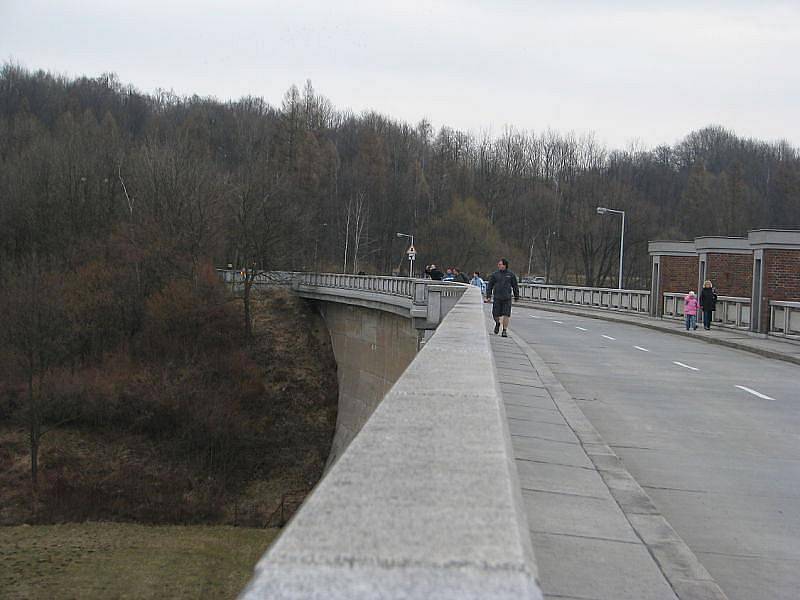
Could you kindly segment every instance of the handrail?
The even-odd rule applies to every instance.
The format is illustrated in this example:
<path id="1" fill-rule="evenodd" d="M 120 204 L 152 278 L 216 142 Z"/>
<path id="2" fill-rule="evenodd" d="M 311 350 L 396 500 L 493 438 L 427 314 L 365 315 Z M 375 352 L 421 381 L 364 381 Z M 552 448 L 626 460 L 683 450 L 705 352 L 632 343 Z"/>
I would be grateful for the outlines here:
<path id="1" fill-rule="evenodd" d="M 330 273 L 297 273 L 297 284 L 342 289 L 364 290 L 377 293 L 401 296 L 413 298 L 415 279 L 381 276 L 340 274 Z"/>
<path id="2" fill-rule="evenodd" d="M 769 301 L 770 315 L 769 334 L 784 337 L 793 337 L 800 336 L 800 302 L 796 301 Z"/>
<path id="3" fill-rule="evenodd" d="M 594 307 L 603 309 L 621 311 L 641 313 L 648 313 L 650 304 L 650 292 L 646 290 L 624 290 L 609 288 L 596 288 L 576 286 L 520 284 L 520 298 L 526 300 Z"/>

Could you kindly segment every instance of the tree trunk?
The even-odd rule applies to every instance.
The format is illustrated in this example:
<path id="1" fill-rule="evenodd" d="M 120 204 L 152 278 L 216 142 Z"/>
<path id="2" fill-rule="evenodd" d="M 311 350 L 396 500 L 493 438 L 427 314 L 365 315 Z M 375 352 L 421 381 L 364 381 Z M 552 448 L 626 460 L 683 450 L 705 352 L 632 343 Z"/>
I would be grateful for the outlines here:
<path id="1" fill-rule="evenodd" d="M 251 290 L 254 276 L 250 273 L 245 273 L 245 279 L 243 300 L 244 306 L 245 329 L 246 339 L 248 340 L 252 339 L 251 301 Z"/>

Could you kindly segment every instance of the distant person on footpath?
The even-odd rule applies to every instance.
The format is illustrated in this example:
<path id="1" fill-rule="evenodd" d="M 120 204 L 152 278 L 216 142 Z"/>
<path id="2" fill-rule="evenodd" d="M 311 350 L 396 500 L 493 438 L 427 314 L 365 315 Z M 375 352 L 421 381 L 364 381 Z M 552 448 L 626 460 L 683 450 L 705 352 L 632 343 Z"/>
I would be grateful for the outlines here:
<path id="1" fill-rule="evenodd" d="M 440 281 L 443 279 L 443 273 L 439 270 L 435 264 L 431 264 L 426 270 L 426 274 L 430 277 L 431 280 L 435 280 Z"/>
<path id="2" fill-rule="evenodd" d="M 710 330 L 711 327 L 712 315 L 716 308 L 717 296 L 710 280 L 706 280 L 700 295 L 699 304 L 703 312 L 703 324 L 705 330 Z"/>
<path id="3" fill-rule="evenodd" d="M 684 302 L 685 326 L 687 331 L 693 330 L 697 330 L 697 315 L 699 304 L 697 297 L 694 291 L 690 291 L 685 297 Z"/>
<path id="4" fill-rule="evenodd" d="M 462 272 L 457 268 L 453 268 L 454 280 L 456 282 L 468 284 L 470 283 L 470 281 L 466 274 Z"/>
<path id="5" fill-rule="evenodd" d="M 470 280 L 470 284 L 478 287 L 481 291 L 481 295 L 485 297 L 486 289 L 486 283 L 480 276 L 480 272 L 474 270 L 472 279 Z"/>
<path id="6" fill-rule="evenodd" d="M 448 268 L 442 280 L 443 281 L 454 281 L 455 277 L 454 273 L 452 268 Z"/>
<path id="7" fill-rule="evenodd" d="M 495 322 L 494 334 L 498 333 L 502 322 L 502 337 L 508 337 L 507 330 L 511 314 L 512 294 L 515 301 L 519 301 L 519 289 L 516 275 L 508 269 L 508 260 L 502 257 L 498 262 L 498 270 L 491 275 L 487 283 L 485 303 L 493 299 L 492 315 Z"/>

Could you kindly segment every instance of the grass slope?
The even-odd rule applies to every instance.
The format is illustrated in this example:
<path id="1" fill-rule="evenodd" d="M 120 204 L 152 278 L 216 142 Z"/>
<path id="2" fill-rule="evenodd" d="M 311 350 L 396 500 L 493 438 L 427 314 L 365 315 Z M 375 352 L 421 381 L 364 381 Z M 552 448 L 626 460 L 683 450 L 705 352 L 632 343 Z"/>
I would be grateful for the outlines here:
<path id="1" fill-rule="evenodd" d="M 50 599 L 169 598 L 235 598 L 252 575 L 254 565 L 277 534 L 277 529 L 236 528 L 225 526 L 151 526 L 102 522 L 56 525 L 0 527 L 0 599 Z"/>

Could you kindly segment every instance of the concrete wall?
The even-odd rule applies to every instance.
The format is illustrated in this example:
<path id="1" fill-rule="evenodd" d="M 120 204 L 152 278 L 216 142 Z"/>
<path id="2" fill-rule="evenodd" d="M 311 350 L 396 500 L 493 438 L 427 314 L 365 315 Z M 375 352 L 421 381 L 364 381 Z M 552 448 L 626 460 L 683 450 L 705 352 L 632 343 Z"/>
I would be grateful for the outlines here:
<path id="1" fill-rule="evenodd" d="M 256 574 L 241 597 L 247 600 L 318 598 L 357 600 L 371 598 L 542 599 L 525 513 L 479 290 L 470 286 L 412 362 L 256 567 Z"/>
<path id="2" fill-rule="evenodd" d="M 314 301 L 328 328 L 336 360 L 339 386 L 339 396 L 336 432 L 328 464 L 332 463 L 338 458 L 367 421 L 391 387 L 399 378 L 417 354 L 418 342 L 418 333 L 412 324 L 412 320 L 391 313 L 369 308 L 331 302 Z"/>

